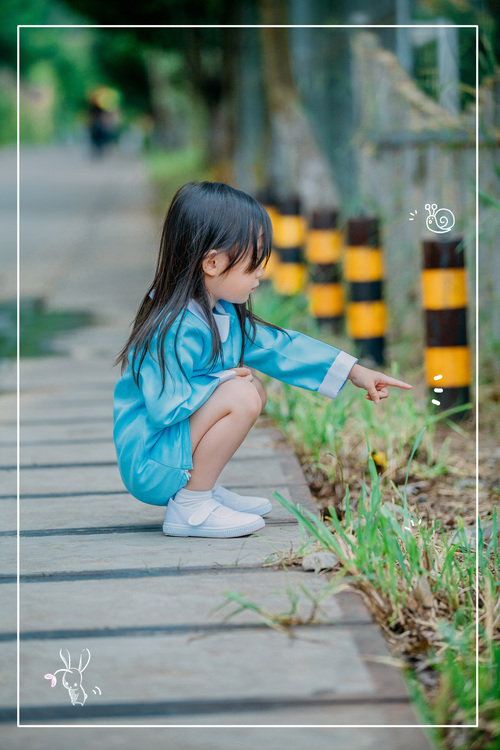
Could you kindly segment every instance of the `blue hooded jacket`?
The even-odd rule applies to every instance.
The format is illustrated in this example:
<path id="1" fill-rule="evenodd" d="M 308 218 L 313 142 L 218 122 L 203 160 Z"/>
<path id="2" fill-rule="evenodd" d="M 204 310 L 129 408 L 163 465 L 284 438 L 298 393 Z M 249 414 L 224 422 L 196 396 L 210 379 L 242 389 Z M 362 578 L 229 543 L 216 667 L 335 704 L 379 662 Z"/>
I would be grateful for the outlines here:
<path id="1" fill-rule="evenodd" d="M 214 363 L 209 364 L 212 348 L 212 335 L 202 307 L 192 299 L 181 322 L 181 312 L 167 333 L 165 341 L 165 355 L 168 368 L 163 393 L 161 372 L 156 355 L 157 332 L 141 366 L 138 387 L 133 380 L 130 351 L 128 368 L 116 384 L 114 395 L 114 439 L 120 473 L 129 492 L 138 499 L 151 504 L 166 504 L 170 496 L 188 481 L 189 470 L 193 468 L 189 416 L 201 406 L 221 383 L 235 377 L 241 351 L 241 330 L 236 311 L 232 303 L 219 299 L 214 309 L 214 316 L 221 338 L 223 353 L 222 369 L 214 369 Z M 291 338 L 279 330 L 257 324 L 255 340 L 251 342 L 252 327 L 247 321 L 243 364 L 284 382 L 335 398 L 345 385 L 349 372 L 357 359 L 334 347 L 296 331 L 288 331 Z M 174 340 L 179 330 L 177 352 L 187 379 L 182 374 L 174 352 Z"/>

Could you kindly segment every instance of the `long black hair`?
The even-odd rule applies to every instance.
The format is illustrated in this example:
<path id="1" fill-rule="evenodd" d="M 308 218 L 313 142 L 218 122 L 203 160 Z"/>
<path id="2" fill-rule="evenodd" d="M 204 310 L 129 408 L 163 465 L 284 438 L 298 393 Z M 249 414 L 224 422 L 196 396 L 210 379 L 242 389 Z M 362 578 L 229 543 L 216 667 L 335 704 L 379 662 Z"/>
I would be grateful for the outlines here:
<path id="1" fill-rule="evenodd" d="M 247 269 L 250 273 L 261 264 L 265 266 L 272 250 L 272 227 L 269 215 L 261 204 L 247 194 L 222 182 L 188 182 L 177 191 L 168 210 L 162 230 L 159 253 L 155 275 L 141 303 L 135 318 L 131 335 L 115 361 L 115 365 L 121 363 L 122 375 L 127 366 L 129 353 L 133 348 L 132 369 L 134 380 L 138 385 L 140 367 L 151 346 L 156 330 L 160 331 L 157 342 L 157 355 L 162 375 L 162 391 L 165 386 L 165 367 L 164 343 L 168 330 L 182 311 L 181 323 L 191 299 L 195 299 L 202 308 L 212 333 L 212 350 L 210 362 L 215 362 L 218 354 L 222 360 L 222 344 L 205 285 L 202 262 L 211 249 L 224 250 L 228 257 L 228 264 L 222 273 L 226 273 L 245 257 L 249 258 Z M 254 339 L 257 322 L 283 332 L 282 328 L 266 322 L 253 313 L 250 299 L 245 303 L 234 303 L 242 333 L 242 343 L 239 365 L 242 366 L 247 320 L 251 325 Z M 178 328 L 174 342 L 175 354 L 181 370 L 185 374 L 177 353 Z M 140 356 L 137 370 L 134 364 Z"/>

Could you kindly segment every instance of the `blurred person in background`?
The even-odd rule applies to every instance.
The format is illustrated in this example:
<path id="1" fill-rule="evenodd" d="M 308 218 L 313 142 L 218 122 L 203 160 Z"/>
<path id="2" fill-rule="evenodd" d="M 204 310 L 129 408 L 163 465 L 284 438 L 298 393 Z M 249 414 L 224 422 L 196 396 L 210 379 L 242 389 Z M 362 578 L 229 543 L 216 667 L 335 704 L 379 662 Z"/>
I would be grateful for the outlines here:
<path id="1" fill-rule="evenodd" d="M 106 86 L 101 86 L 91 92 L 89 96 L 88 115 L 87 123 L 88 127 L 91 151 L 92 156 L 101 158 L 108 151 L 110 147 L 117 139 L 120 121 L 119 108 L 119 94 L 116 90 Z"/>

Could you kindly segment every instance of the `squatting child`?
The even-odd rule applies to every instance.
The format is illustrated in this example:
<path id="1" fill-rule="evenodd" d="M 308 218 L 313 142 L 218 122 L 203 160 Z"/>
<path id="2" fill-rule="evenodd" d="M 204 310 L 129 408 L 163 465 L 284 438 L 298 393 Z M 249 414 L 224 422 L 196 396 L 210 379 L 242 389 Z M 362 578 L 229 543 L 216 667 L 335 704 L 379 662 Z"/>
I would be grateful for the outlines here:
<path id="1" fill-rule="evenodd" d="M 243 441 L 266 405 L 266 391 L 261 381 L 251 373 L 249 367 L 290 384 L 336 398 L 348 380 L 367 391 L 365 398 L 375 403 L 388 396 L 388 385 L 409 389 L 411 385 L 360 365 L 355 357 L 312 337 L 267 323 L 252 312 L 250 295 L 258 285 L 273 246 L 271 220 L 263 207 L 250 196 L 223 183 L 201 182 L 184 185 L 174 196 L 163 227 L 155 276 L 135 316 L 132 333 L 115 361 L 123 366 L 114 394 L 114 436 L 119 468 L 125 487 L 135 498 L 150 504 L 166 506 L 163 533 L 175 536 L 232 537 L 247 535 L 261 529 L 272 506 L 268 498 L 243 496 L 217 484 L 218 476 Z"/>

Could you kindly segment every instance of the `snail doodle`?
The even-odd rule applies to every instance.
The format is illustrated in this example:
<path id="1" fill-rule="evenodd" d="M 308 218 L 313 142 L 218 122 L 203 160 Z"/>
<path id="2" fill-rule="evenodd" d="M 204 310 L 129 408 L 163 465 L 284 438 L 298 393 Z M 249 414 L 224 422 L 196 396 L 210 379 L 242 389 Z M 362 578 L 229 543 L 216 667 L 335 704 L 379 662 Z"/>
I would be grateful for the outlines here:
<path id="1" fill-rule="evenodd" d="M 56 675 L 60 672 L 63 672 L 62 683 L 64 687 L 68 690 L 72 705 L 78 704 L 83 706 L 87 698 L 87 695 L 82 685 L 82 673 L 86 668 L 90 660 L 90 651 L 87 649 L 83 649 L 80 656 L 78 668 L 71 666 L 71 659 L 69 651 L 65 649 L 66 657 L 61 649 L 59 653 L 65 667 L 58 670 L 53 674 L 46 674 L 45 679 L 51 679 L 51 688 L 57 684 L 57 679 Z M 100 688 L 95 686 L 101 695 Z M 84 656 L 87 658 L 84 663 Z M 93 690 L 94 694 L 97 692 Z"/>
<path id="2" fill-rule="evenodd" d="M 434 204 L 426 204 L 425 207 L 429 214 L 426 220 L 426 225 L 428 229 L 434 233 L 439 233 L 439 234 L 448 232 L 455 226 L 455 217 L 452 211 L 446 208 L 437 209 L 437 204 L 433 203 Z"/>

